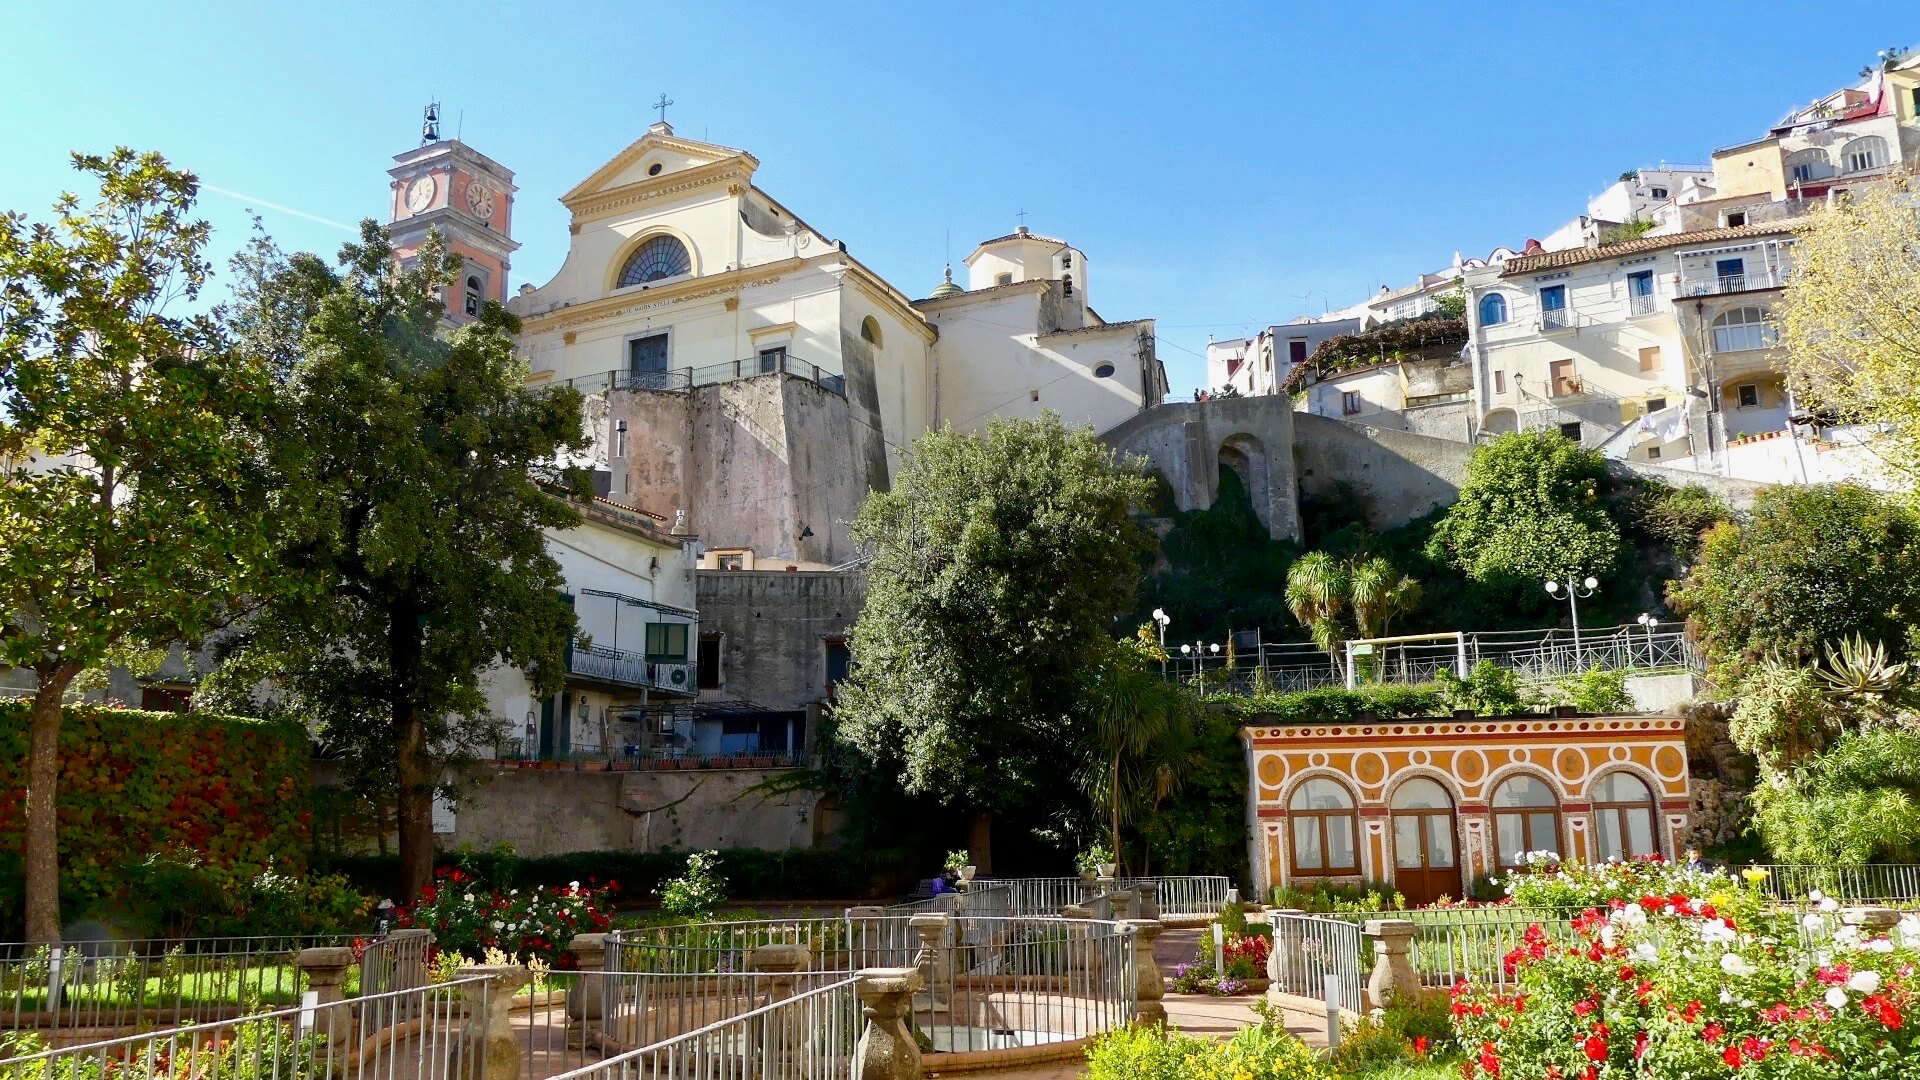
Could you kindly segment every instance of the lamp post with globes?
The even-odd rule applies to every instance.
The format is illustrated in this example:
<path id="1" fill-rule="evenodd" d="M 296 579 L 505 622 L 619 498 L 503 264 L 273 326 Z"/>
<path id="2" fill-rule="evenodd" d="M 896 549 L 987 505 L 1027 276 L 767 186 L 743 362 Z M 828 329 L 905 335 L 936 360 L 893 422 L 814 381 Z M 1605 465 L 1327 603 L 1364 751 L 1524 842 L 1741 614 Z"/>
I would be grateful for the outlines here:
<path id="1" fill-rule="evenodd" d="M 1151 617 L 1156 626 L 1159 646 L 1160 650 L 1163 655 L 1163 673 L 1165 669 L 1165 662 L 1164 658 L 1166 631 L 1172 620 L 1162 608 L 1157 607 L 1151 612 Z"/>
<path id="2" fill-rule="evenodd" d="M 1569 603 L 1573 636 L 1575 669 L 1582 667 L 1582 649 L 1579 629 L 1577 599 L 1592 596 L 1597 590 L 1599 583 L 1595 577 L 1588 576 L 1578 582 L 1570 577 L 1564 582 L 1549 579 L 1545 584 L 1546 591 L 1557 598 L 1564 595 Z"/>
<path id="3" fill-rule="evenodd" d="M 1638 616 L 1637 621 L 1645 630 L 1647 636 L 1648 648 L 1647 658 L 1649 668 L 1655 667 L 1655 657 L 1653 640 L 1658 621 L 1655 617 L 1647 613 L 1643 613 Z"/>

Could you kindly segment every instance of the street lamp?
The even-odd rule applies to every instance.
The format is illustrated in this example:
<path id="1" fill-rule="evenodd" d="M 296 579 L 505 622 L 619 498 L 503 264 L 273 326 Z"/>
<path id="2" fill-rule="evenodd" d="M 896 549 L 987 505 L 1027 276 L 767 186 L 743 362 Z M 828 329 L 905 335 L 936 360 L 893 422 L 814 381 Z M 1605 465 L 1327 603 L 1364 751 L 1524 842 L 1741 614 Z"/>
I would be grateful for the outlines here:
<path id="1" fill-rule="evenodd" d="M 1599 583 L 1594 576 L 1586 576 L 1582 581 L 1576 582 L 1570 578 L 1565 582 L 1549 580 L 1545 583 L 1545 589 L 1551 596 L 1561 597 L 1563 589 L 1570 606 L 1573 639 L 1575 652 L 1575 667 L 1581 666 L 1581 645 L 1578 623 L 1577 599 L 1591 596 L 1596 592 Z"/>
<path id="2" fill-rule="evenodd" d="M 1166 668 L 1165 635 L 1171 620 L 1162 608 L 1156 607 L 1151 614 L 1151 618 L 1156 625 L 1158 638 L 1159 648 L 1162 655 L 1163 676 Z"/>
<path id="3" fill-rule="evenodd" d="M 1647 613 L 1643 613 L 1638 616 L 1637 621 L 1646 631 L 1648 643 L 1648 663 L 1650 668 L 1655 667 L 1654 648 L 1653 639 L 1658 621 L 1655 617 Z"/>

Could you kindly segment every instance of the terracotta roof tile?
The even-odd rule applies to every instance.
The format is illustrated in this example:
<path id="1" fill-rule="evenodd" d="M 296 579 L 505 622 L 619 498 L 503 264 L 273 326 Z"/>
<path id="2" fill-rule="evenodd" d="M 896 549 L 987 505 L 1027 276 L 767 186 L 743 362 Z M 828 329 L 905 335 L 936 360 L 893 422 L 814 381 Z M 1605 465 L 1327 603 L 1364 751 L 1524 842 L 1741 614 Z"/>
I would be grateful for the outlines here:
<path id="1" fill-rule="evenodd" d="M 1804 225 L 1800 220 L 1757 223 L 1739 226 L 1657 236 L 1646 236 L 1589 249 L 1584 247 L 1508 259 L 1504 264 L 1503 277 L 1623 257 L 1645 252 L 1759 236 L 1793 232 Z"/>

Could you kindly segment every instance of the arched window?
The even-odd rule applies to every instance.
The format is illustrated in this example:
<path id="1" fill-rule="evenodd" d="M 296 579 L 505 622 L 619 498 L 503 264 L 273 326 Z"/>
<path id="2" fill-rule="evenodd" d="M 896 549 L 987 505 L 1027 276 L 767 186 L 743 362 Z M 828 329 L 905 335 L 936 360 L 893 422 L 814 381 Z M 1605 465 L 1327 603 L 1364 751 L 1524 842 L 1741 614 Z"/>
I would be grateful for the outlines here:
<path id="1" fill-rule="evenodd" d="M 1834 169 L 1824 149 L 1816 147 L 1810 147 L 1790 154 L 1783 160 L 1794 183 L 1806 183 L 1834 176 Z"/>
<path id="2" fill-rule="evenodd" d="M 464 301 L 464 311 L 467 316 L 478 316 L 483 298 L 483 290 L 481 282 L 478 276 L 470 276 L 465 280 Z"/>
<path id="3" fill-rule="evenodd" d="M 676 237 L 660 235 L 647 240 L 627 260 L 620 273 L 616 287 L 626 287 L 683 276 L 692 272 L 691 258 L 686 248 Z"/>
<path id="4" fill-rule="evenodd" d="M 1591 831 L 1594 862 L 1661 854 L 1655 831 L 1655 808 L 1652 794 L 1645 783 L 1629 772 L 1613 772 L 1600 779 L 1593 788 L 1593 823 Z"/>
<path id="5" fill-rule="evenodd" d="M 1774 345 L 1774 334 L 1766 319 L 1765 310 L 1755 307 L 1742 307 L 1727 312 L 1715 318 L 1712 323 L 1714 347 L 1717 352 L 1764 349 Z"/>
<path id="6" fill-rule="evenodd" d="M 1550 785 L 1540 778 L 1528 775 L 1516 775 L 1506 780 L 1495 789 L 1491 802 L 1499 866 L 1503 869 L 1512 870 L 1524 867 L 1526 853 L 1536 851 L 1560 852 L 1558 801 Z"/>
<path id="7" fill-rule="evenodd" d="M 1115 372 L 1115 366 L 1110 363 L 1100 363 L 1094 370 L 1094 377 L 1103 379 L 1112 377 Z"/>
<path id="8" fill-rule="evenodd" d="M 1316 777 L 1301 784 L 1293 793 L 1288 804 L 1292 838 L 1292 869 L 1295 876 L 1357 875 L 1357 820 L 1353 798 L 1345 788 L 1331 780 Z"/>
<path id="9" fill-rule="evenodd" d="M 1498 293 L 1491 293 L 1482 298 L 1479 307 L 1480 323 L 1485 326 L 1499 325 L 1508 320 L 1508 308 L 1504 296 Z"/>
<path id="10" fill-rule="evenodd" d="M 866 316 L 860 326 L 860 338 L 878 348 L 883 346 L 882 332 L 876 320 L 871 316 Z"/>
<path id="11" fill-rule="evenodd" d="M 1866 136 L 1848 142 L 1841 150 L 1840 160 L 1846 173 L 1856 173 L 1882 168 L 1889 163 L 1888 143 L 1881 136 Z"/>

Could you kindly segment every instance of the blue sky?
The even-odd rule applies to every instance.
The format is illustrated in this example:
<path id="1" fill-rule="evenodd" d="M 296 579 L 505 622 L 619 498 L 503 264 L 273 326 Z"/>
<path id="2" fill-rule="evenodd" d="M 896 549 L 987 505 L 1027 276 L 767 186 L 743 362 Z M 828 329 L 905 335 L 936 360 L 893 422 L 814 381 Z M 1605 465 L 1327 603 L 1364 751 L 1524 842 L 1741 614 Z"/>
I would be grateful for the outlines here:
<path id="1" fill-rule="evenodd" d="M 750 149 L 760 160 L 759 184 L 914 297 L 937 284 L 949 241 L 956 262 L 979 240 L 1009 231 L 1023 208 L 1033 230 L 1068 239 L 1088 254 L 1090 299 L 1107 319 L 1154 317 L 1176 396 L 1202 383 L 1204 342 L 1359 299 L 1380 286 L 1552 230 L 1623 170 L 1660 161 L 1706 161 L 1713 148 L 1756 137 L 1783 112 L 1849 81 L 1880 47 L 1920 40 L 1913 3 L 1691 3 L 1671 9 L 1600 4 L 730 3 L 479 4 L 128 4 L 19 0 L 6 6 L 6 63 L 0 65 L 0 206 L 39 215 L 72 180 L 66 153 L 125 145 L 160 151 L 241 200 L 208 191 L 203 204 L 222 257 L 244 240 L 251 204 L 284 247 L 332 252 L 348 233 L 265 202 L 338 223 L 384 213 L 390 155 L 416 146 L 420 106 L 440 99 L 445 128 L 517 171 L 514 283 L 543 282 L 559 267 L 569 233 L 557 196 L 643 132 L 662 89 L 679 134 Z"/>

